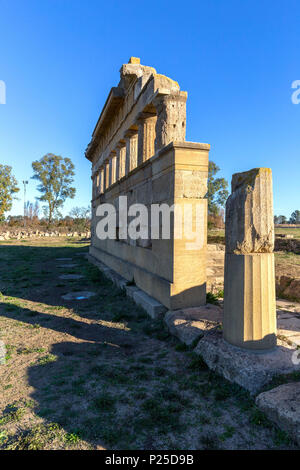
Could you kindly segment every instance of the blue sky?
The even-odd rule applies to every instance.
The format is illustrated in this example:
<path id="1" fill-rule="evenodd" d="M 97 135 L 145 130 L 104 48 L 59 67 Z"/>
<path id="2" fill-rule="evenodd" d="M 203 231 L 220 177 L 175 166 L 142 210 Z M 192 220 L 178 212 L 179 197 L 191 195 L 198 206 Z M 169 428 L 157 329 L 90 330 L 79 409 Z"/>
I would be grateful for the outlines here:
<path id="1" fill-rule="evenodd" d="M 300 105 L 291 104 L 292 82 L 300 78 L 299 44 L 300 22 L 300 2 L 296 0 L 257 0 L 153 1 L 47 0 L 0 0 L 0 79 L 5 81 L 7 89 L 7 103 L 0 106 L 0 163 L 10 164 L 18 181 L 32 177 L 31 162 L 50 152 L 70 157 L 76 166 L 77 197 L 65 204 L 65 215 L 74 206 L 88 206 L 91 196 L 90 163 L 84 158 L 84 152 L 110 88 L 118 83 L 120 66 L 132 56 L 141 57 L 141 63 L 155 67 L 157 71 L 178 81 L 182 90 L 188 91 L 187 114 L 187 140 L 211 143 L 210 158 L 220 166 L 222 175 L 230 182 L 232 173 L 246 170 L 259 166 L 271 167 L 273 171 L 275 213 L 289 216 L 292 211 L 300 208 L 300 145 Z M 33 201 L 37 194 L 35 181 L 29 180 L 28 199 Z M 12 214 L 22 214 L 23 203 L 22 199 L 14 203 Z"/>

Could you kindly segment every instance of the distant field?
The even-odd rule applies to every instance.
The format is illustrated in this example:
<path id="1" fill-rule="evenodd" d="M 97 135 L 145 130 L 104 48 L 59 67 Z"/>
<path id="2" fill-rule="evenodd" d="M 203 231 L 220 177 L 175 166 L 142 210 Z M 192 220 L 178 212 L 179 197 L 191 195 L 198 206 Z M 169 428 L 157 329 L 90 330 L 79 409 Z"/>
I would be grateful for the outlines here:
<path id="1" fill-rule="evenodd" d="M 225 244 L 225 230 L 223 229 L 213 230 L 215 229 L 209 229 L 208 232 L 208 243 L 211 244 Z"/>
<path id="2" fill-rule="evenodd" d="M 210 229 L 212 230 L 208 230 L 208 243 L 212 244 L 215 243 L 225 243 L 225 230 L 223 229 L 216 230 L 214 229 Z M 276 229 L 275 227 L 275 234 L 290 234 L 294 236 L 294 238 L 300 239 L 300 227 L 296 228 L 277 227 Z"/>
<path id="3" fill-rule="evenodd" d="M 292 228 L 279 227 L 277 228 L 275 228 L 275 233 L 278 234 L 290 234 L 294 236 L 294 238 L 300 238 L 300 227 L 296 228 L 290 227 Z"/>

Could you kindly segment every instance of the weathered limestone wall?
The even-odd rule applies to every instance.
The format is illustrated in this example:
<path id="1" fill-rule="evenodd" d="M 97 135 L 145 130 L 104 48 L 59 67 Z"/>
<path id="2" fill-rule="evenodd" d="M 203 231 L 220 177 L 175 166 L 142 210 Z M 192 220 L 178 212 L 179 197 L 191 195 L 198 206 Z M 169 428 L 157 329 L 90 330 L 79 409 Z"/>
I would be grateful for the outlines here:
<path id="1" fill-rule="evenodd" d="M 226 203 L 226 227 L 225 231 L 226 245 L 224 294 L 224 339 L 233 345 L 250 349 L 270 349 L 276 345 L 276 317 L 274 257 L 273 251 L 274 243 L 272 176 L 271 170 L 267 168 L 258 168 L 248 172 L 235 174 L 232 179 L 232 192 Z"/>
<path id="2" fill-rule="evenodd" d="M 206 300 L 206 252 L 207 202 L 205 198 L 207 187 L 209 144 L 185 142 L 187 93 L 181 91 L 177 82 L 159 74 L 151 67 L 141 66 L 137 58 L 131 58 L 129 64 L 124 64 L 121 69 L 121 79 L 118 87 L 112 88 L 94 131 L 92 140 L 87 149 L 86 156 L 92 163 L 93 196 L 92 203 L 92 233 L 90 254 L 98 260 L 104 263 L 130 281 L 134 280 L 136 285 L 170 309 L 196 306 L 204 304 Z M 102 240 L 97 237 L 96 227 L 99 220 L 96 215 L 97 207 L 106 202 L 113 204 L 118 212 L 118 196 L 127 196 L 128 207 L 134 203 L 141 203 L 150 209 L 151 204 L 167 204 L 171 206 L 175 203 L 182 206 L 186 203 L 191 205 L 195 215 L 197 206 L 201 206 L 201 225 L 198 229 L 202 241 L 197 249 L 188 250 L 187 245 L 190 241 L 184 237 L 180 239 L 174 238 L 174 227 L 179 220 L 176 214 L 171 219 L 171 239 L 142 239 L 134 240 L 110 239 Z"/>

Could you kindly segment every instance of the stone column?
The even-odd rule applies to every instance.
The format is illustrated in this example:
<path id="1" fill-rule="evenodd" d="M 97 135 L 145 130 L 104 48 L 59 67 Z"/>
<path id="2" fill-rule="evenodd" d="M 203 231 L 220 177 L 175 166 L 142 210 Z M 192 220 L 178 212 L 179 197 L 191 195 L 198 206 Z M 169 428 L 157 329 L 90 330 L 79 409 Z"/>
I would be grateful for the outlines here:
<path id="1" fill-rule="evenodd" d="M 104 161 L 104 192 L 108 189 L 109 185 L 109 161 L 108 159 Z"/>
<path id="2" fill-rule="evenodd" d="M 96 196 L 96 176 L 95 174 L 91 176 L 92 182 L 92 198 L 93 200 Z"/>
<path id="3" fill-rule="evenodd" d="M 126 152 L 125 173 L 126 175 L 135 168 L 137 167 L 137 149 L 138 135 L 138 131 L 134 129 L 129 129 L 125 134 L 126 148 Z"/>
<path id="4" fill-rule="evenodd" d="M 185 142 L 186 124 L 186 108 L 187 92 L 180 92 L 179 94 L 159 95 L 154 99 L 154 104 L 156 108 L 157 112 L 155 147 L 155 151 L 156 151 L 167 145 L 171 142 Z"/>
<path id="5" fill-rule="evenodd" d="M 104 169 L 102 166 L 100 169 L 100 193 L 101 195 L 104 191 Z"/>
<path id="6" fill-rule="evenodd" d="M 224 318 L 223 329 L 224 339 L 235 346 L 255 350 L 273 349 L 276 345 L 276 299 L 275 295 L 274 246 L 273 200 L 272 187 L 272 171 L 267 168 L 258 168 L 246 172 L 233 175 L 232 180 L 232 192 L 226 203 L 226 244 L 224 298 Z"/>
<path id="7" fill-rule="evenodd" d="M 125 164 L 126 150 L 125 141 L 121 141 L 117 144 L 116 149 L 116 179 L 117 181 L 122 178 L 125 174 Z"/>
<path id="8" fill-rule="evenodd" d="M 109 184 L 110 186 L 115 183 L 116 179 L 116 151 L 112 151 L 110 154 L 109 163 Z"/>
<path id="9" fill-rule="evenodd" d="M 154 155 L 155 151 L 155 127 L 157 119 L 156 114 L 143 112 L 139 116 L 137 121 L 139 126 L 138 131 L 138 165 L 142 164 L 143 162 L 147 160 Z"/>

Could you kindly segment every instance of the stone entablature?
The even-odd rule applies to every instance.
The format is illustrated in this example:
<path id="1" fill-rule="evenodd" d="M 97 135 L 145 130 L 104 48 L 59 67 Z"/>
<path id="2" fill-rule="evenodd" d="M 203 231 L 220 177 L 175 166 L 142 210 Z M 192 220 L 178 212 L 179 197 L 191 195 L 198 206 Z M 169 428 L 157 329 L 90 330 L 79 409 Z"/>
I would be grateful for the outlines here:
<path id="1" fill-rule="evenodd" d="M 187 93 L 181 91 L 178 83 L 165 76 L 156 73 L 155 68 L 140 65 L 139 60 L 135 58 L 131 58 L 129 63 L 123 65 L 120 71 L 121 79 L 118 87 L 113 87 L 110 92 L 93 134 L 92 139 L 86 151 L 86 156 L 92 163 L 93 198 L 97 196 L 110 186 L 133 170 L 163 147 L 174 141 L 181 142 L 185 141 L 186 124 L 186 105 Z"/>
<path id="2" fill-rule="evenodd" d="M 108 266 L 129 281 L 133 281 L 138 287 L 170 309 L 189 307 L 205 304 L 206 300 L 207 190 L 209 144 L 185 142 L 186 122 L 186 105 L 187 93 L 181 91 L 178 83 L 162 75 L 157 74 L 154 68 L 140 65 L 139 60 L 131 58 L 129 63 L 122 66 L 119 86 L 112 89 L 101 114 L 86 152 L 86 156 L 92 163 L 93 194 L 90 255 Z M 110 203 L 115 207 L 118 221 L 120 212 L 118 204 L 120 196 L 127 196 L 128 207 L 136 203 L 144 204 L 148 210 L 154 204 L 179 205 L 190 204 L 194 215 L 199 208 L 201 215 L 201 226 L 197 228 L 201 242 L 198 248 L 191 250 L 185 248 L 191 241 L 184 236 L 180 239 L 174 238 L 174 228 L 180 218 L 174 213 L 170 227 L 171 237 L 167 239 L 140 238 L 136 240 L 128 238 L 102 239 L 97 236 L 96 229 L 98 221 L 97 208 L 104 203 Z M 197 221 L 192 217 L 194 226 Z M 117 227 L 118 235 L 121 227 Z"/>

